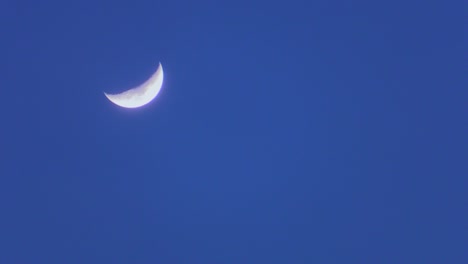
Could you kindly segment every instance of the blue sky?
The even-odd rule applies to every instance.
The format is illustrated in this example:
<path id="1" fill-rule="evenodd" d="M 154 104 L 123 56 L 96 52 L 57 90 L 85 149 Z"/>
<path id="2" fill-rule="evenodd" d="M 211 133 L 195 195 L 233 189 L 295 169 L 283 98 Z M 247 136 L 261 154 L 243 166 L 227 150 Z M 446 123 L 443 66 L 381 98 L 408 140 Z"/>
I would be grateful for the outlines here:
<path id="1" fill-rule="evenodd" d="M 468 228 L 467 103 L 465 4 L 461 1 L 258 1 L 21 1 L 5 0 L 0 2 L 0 89 L 2 100 L 0 107 L 0 263 L 257 263 L 467 263 Z M 159 61 L 166 70 L 162 91 L 150 105 L 132 110 L 117 107 L 105 98 L 103 92 L 119 92 L 142 83 L 155 71 Z"/>

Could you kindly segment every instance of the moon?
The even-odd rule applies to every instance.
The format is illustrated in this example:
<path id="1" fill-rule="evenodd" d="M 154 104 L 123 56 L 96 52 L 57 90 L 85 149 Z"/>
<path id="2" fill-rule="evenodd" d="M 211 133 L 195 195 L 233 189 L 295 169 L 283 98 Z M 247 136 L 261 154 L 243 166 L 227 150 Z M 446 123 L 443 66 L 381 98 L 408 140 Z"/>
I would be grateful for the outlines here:
<path id="1" fill-rule="evenodd" d="M 142 84 L 138 86 L 118 94 L 109 94 L 104 92 L 105 96 L 113 103 L 121 107 L 128 108 L 137 108 L 145 105 L 151 102 L 158 94 L 162 86 L 163 80 L 163 68 L 160 62 L 157 71 L 146 81 Z"/>

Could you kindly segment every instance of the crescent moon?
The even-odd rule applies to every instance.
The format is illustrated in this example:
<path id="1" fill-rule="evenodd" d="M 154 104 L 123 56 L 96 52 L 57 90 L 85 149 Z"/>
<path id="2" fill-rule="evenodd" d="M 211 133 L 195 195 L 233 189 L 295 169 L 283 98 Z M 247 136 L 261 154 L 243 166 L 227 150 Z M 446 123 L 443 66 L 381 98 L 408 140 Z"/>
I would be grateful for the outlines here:
<path id="1" fill-rule="evenodd" d="M 163 80 L 163 68 L 160 62 L 157 71 L 146 81 L 142 84 L 136 87 L 123 92 L 118 94 L 110 94 L 104 93 L 107 98 L 113 103 L 119 106 L 126 108 L 137 108 L 145 105 L 151 102 L 158 94 L 162 86 Z"/>

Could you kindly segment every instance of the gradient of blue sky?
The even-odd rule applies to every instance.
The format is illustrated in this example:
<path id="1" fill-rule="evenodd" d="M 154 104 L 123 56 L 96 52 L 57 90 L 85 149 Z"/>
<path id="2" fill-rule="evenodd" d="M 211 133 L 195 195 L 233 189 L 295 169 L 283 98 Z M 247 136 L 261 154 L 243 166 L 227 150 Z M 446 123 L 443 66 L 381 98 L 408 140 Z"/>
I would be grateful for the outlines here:
<path id="1" fill-rule="evenodd" d="M 323 1 L 183 1 L 51 1 L 22 1 L 0 0 L 0 122 L 0 263 L 225 263 L 294 263 L 468 263 L 466 249 L 468 233 L 467 107 L 466 50 L 466 5 L 461 1 Z M 165 70 L 164 88 L 153 103 L 138 110 L 121 109 L 107 101 L 102 92 L 117 92 L 141 83 L 155 70 L 160 60 Z"/>

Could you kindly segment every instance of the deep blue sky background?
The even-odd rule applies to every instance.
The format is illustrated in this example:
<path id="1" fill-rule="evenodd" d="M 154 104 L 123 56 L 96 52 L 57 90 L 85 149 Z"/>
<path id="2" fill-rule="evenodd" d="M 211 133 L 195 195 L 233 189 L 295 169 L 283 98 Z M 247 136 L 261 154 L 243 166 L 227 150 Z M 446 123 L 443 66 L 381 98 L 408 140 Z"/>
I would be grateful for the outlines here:
<path id="1" fill-rule="evenodd" d="M 461 1 L 323 1 L 149 1 L 24 1 L 2 0 L 0 10 L 0 263 L 220 263 L 468 263 L 467 245 L 468 229 L 467 103 L 466 52 L 466 4 Z M 161 61 L 166 76 L 161 93 L 152 104 L 133 110 L 119 108 L 105 99 L 103 92 L 118 92 L 139 84 L 151 75 Z"/>

